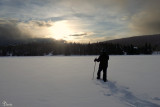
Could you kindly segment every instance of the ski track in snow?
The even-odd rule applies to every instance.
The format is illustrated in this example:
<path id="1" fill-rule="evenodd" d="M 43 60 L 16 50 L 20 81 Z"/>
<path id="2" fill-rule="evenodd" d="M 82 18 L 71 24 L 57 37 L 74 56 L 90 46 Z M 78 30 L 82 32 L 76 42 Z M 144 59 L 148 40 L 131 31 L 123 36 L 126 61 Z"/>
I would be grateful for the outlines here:
<path id="1" fill-rule="evenodd" d="M 99 80 L 101 81 L 97 81 L 96 79 L 95 84 L 105 89 L 106 90 L 101 92 L 106 96 L 113 96 L 117 98 L 125 104 L 131 107 L 160 107 L 160 105 L 156 104 L 146 100 L 142 99 L 141 99 L 137 97 L 131 92 L 128 89 L 130 88 L 126 87 L 117 85 L 117 83 L 113 81 L 109 81 L 105 83 L 103 81 Z M 156 97 L 151 100 L 159 100 L 160 102 L 160 98 Z"/>

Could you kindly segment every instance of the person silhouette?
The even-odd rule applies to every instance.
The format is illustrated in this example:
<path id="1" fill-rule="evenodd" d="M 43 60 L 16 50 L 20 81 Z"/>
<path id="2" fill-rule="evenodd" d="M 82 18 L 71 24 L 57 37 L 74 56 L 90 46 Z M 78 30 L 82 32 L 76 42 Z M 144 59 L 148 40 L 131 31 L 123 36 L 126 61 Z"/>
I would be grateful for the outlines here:
<path id="1" fill-rule="evenodd" d="M 95 58 L 94 61 L 95 63 L 96 61 L 101 63 L 99 63 L 99 68 L 97 74 L 97 79 L 100 79 L 101 75 L 101 71 L 103 70 L 103 81 L 105 82 L 109 81 L 107 79 L 107 72 L 108 64 L 109 56 L 107 52 L 105 52 L 107 51 L 103 49 L 101 52 L 100 56 L 97 58 L 99 59 Z"/>

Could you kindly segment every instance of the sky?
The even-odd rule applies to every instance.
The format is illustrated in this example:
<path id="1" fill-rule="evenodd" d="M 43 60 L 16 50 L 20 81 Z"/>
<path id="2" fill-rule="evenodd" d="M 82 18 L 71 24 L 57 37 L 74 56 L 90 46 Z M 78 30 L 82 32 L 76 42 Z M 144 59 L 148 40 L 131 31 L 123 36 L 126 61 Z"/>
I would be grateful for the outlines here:
<path id="1" fill-rule="evenodd" d="M 103 41 L 133 36 L 143 35 L 158 34 L 160 33 L 160 0 L 0 0 L 0 39 L 3 40 L 17 39 L 28 38 L 53 38 L 57 40 L 61 40 L 61 39 L 65 40 L 69 42 L 78 42 L 83 43 Z"/>

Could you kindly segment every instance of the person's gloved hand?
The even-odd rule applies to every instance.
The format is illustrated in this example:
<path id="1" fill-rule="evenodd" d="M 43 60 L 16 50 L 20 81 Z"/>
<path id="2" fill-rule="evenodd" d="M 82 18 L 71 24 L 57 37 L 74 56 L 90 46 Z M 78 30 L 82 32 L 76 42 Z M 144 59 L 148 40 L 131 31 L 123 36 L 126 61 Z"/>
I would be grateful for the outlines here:
<path id="1" fill-rule="evenodd" d="M 94 61 L 95 63 L 97 60 L 97 58 L 95 58 Z"/>

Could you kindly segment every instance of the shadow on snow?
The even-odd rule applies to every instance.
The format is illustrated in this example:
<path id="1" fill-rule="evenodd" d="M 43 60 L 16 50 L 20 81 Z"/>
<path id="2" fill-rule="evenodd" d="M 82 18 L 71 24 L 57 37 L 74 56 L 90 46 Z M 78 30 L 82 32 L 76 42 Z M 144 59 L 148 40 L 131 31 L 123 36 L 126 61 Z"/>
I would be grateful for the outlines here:
<path id="1" fill-rule="evenodd" d="M 156 104 L 146 100 L 143 100 L 137 97 L 131 92 L 127 89 L 130 89 L 127 87 L 119 86 L 115 83 L 117 82 L 109 81 L 106 83 L 105 83 L 102 81 L 98 81 L 94 83 L 96 83 L 96 85 L 98 85 L 105 89 L 107 91 L 103 91 L 103 94 L 106 96 L 113 96 L 117 98 L 121 101 L 129 106 L 134 107 L 160 107 L 160 105 Z M 159 99 L 157 96 L 156 99 L 152 99 L 155 100 L 158 98 L 159 101 Z"/>

